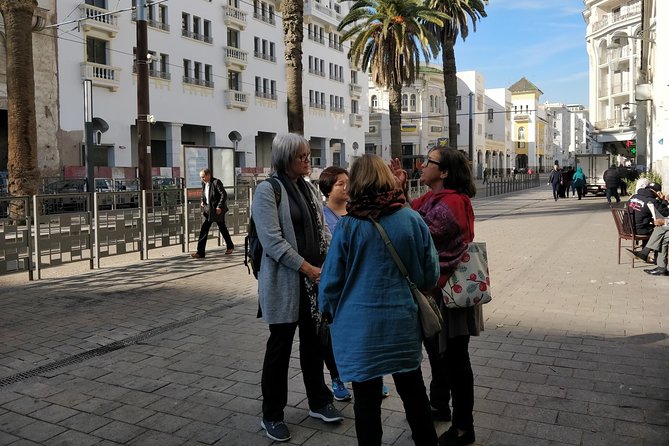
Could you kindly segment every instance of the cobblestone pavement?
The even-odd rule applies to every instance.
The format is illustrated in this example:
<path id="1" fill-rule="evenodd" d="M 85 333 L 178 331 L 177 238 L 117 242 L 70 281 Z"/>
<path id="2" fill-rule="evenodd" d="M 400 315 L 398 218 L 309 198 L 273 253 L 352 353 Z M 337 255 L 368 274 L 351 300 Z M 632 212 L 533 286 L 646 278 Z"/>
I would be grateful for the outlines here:
<path id="1" fill-rule="evenodd" d="M 222 248 L 212 247 L 206 260 L 193 260 L 176 248 L 150 260 L 103 265 L 103 270 L 86 271 L 76 264 L 45 272 L 46 279 L 28 283 L 26 274 L 0 278 L 0 444 L 145 445 L 261 445 L 271 443 L 259 426 L 261 409 L 260 375 L 267 328 L 256 317 L 256 283 L 243 266 L 242 249 L 226 257 Z M 486 331 L 472 340 L 470 348 L 475 375 L 475 424 L 478 445 L 669 445 L 669 354 L 668 277 L 646 276 L 641 261 L 632 269 L 629 253 L 618 266 L 616 232 L 604 197 L 553 201 L 546 185 L 529 191 L 475 200 L 476 238 L 488 243 L 494 300 L 485 307 Z M 347 417 L 340 425 L 328 425 L 309 417 L 297 358 L 291 360 L 288 407 L 285 415 L 293 436 L 290 445 L 355 445 L 352 403 L 335 403 Z M 383 402 L 384 445 L 412 445 L 400 398 L 387 378 L 392 395 Z M 424 375 L 429 380 L 429 366 L 424 361 Z M 446 430 L 448 423 L 438 423 L 439 432 Z"/>

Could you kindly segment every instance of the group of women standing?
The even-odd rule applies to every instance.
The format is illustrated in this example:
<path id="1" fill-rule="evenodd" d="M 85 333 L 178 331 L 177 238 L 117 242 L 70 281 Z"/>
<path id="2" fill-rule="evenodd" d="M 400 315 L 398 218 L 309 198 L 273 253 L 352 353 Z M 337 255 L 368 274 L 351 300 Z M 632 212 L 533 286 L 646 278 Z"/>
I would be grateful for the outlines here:
<path id="1" fill-rule="evenodd" d="M 474 236 L 474 216 L 470 199 L 476 193 L 467 159 L 459 150 L 434 148 L 424 162 L 420 181 L 431 190 L 409 204 L 405 193 L 406 174 L 395 162 L 390 168 L 376 155 L 364 155 L 353 163 L 347 185 L 335 180 L 346 171 L 335 174 L 334 202 L 324 211 L 316 189 L 304 179 L 310 170 L 308 141 L 298 135 L 277 135 L 272 146 L 272 167 L 281 184 L 281 199 L 277 201 L 271 184 L 259 184 L 251 210 L 265 253 L 258 278 L 261 313 L 270 330 L 262 372 L 263 418 L 261 424 L 270 438 L 283 442 L 291 438 L 282 413 L 287 403 L 288 368 L 295 329 L 300 330 L 300 363 L 311 416 L 327 422 L 338 422 L 344 418 L 332 404 L 333 397 L 323 379 L 323 359 L 329 355 L 323 341 L 321 319 L 329 322 L 331 346 L 336 363 L 327 366 L 343 382 L 353 383 L 355 426 L 359 445 L 380 445 L 382 436 L 381 405 L 384 375 L 392 375 L 416 445 L 465 445 L 475 442 L 473 422 L 473 377 L 468 351 L 469 336 L 478 335 L 482 327 L 481 307 L 452 310 L 443 307 L 442 289 Z M 422 337 L 417 307 L 405 278 L 388 251 L 376 222 L 381 226 L 407 268 L 411 281 L 440 304 L 446 324 L 440 335 L 430 340 Z M 421 371 L 423 342 L 433 371 L 428 398 Z M 451 420 L 453 426 L 438 440 L 432 419 Z M 345 208 L 335 202 L 343 196 L 349 199 Z"/>

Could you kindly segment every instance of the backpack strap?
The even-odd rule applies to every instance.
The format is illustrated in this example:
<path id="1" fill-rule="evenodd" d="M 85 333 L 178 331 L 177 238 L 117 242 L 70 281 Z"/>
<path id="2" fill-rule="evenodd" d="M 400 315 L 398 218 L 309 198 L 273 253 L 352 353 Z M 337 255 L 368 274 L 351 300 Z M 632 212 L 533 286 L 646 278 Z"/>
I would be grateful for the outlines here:
<path id="1" fill-rule="evenodd" d="M 278 179 L 274 177 L 270 177 L 266 180 L 269 181 L 272 186 L 274 191 L 275 199 L 277 206 L 278 207 L 281 202 L 281 188 Z"/>

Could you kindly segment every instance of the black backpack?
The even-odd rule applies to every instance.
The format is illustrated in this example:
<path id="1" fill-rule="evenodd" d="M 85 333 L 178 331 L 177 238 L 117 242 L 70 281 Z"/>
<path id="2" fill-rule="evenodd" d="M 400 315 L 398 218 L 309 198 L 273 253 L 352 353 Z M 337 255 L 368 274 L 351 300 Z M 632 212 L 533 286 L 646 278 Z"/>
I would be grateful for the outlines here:
<path id="1" fill-rule="evenodd" d="M 247 268 L 250 275 L 251 271 L 257 280 L 263 254 L 263 248 L 259 240 L 255 224 L 252 215 L 249 222 L 249 227 L 247 236 L 245 238 L 245 257 L 244 264 Z M 278 179 L 271 177 L 267 179 L 273 187 L 277 209 L 281 201 L 281 188 L 279 184 Z"/>

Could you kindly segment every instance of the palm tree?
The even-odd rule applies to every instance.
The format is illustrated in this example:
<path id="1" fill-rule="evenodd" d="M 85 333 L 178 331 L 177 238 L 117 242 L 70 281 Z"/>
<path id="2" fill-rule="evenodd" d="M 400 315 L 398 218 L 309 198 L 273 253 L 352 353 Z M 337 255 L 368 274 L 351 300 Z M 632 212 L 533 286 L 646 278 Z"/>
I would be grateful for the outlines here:
<path id="1" fill-rule="evenodd" d="M 304 7 L 303 0 L 283 0 L 281 7 L 283 25 L 285 49 L 286 80 L 287 82 L 287 110 L 288 130 L 292 133 L 304 134 L 304 121 L 302 95 L 302 74 L 303 66 L 302 59 L 303 25 Z"/>
<path id="2" fill-rule="evenodd" d="M 0 12 L 3 17 L 5 30 L 7 87 L 8 99 L 8 153 L 9 189 L 10 195 L 32 195 L 36 193 L 39 174 L 37 166 L 37 144 L 32 37 L 33 25 L 33 15 L 37 6 L 37 0 L 0 0 Z M 9 213 L 15 218 L 22 211 L 20 202 L 13 202 Z"/>
<path id="3" fill-rule="evenodd" d="M 457 37 L 461 36 L 464 42 L 469 33 L 468 18 L 471 18 L 473 30 L 476 31 L 476 21 L 487 16 L 485 8 L 489 0 L 425 0 L 429 7 L 446 14 L 451 18 L 442 26 L 431 26 L 431 31 L 438 36 L 441 48 L 444 83 L 444 87 L 448 112 L 449 128 L 449 146 L 457 149 L 457 121 L 456 117 L 457 109 L 457 74 L 454 49 Z"/>
<path id="4" fill-rule="evenodd" d="M 443 26 L 448 17 L 445 13 L 433 10 L 418 0 L 351 0 L 354 2 L 348 13 L 341 21 L 338 30 L 343 32 L 342 41 L 352 40 L 348 56 L 353 63 L 364 71 L 370 70 L 372 79 L 375 85 L 389 89 L 389 114 L 391 130 L 391 153 L 393 158 L 401 157 L 401 91 L 403 86 L 409 86 L 415 82 L 420 64 L 421 56 L 426 60 L 437 54 L 439 43 L 434 35 L 429 32 L 427 25 Z"/>

